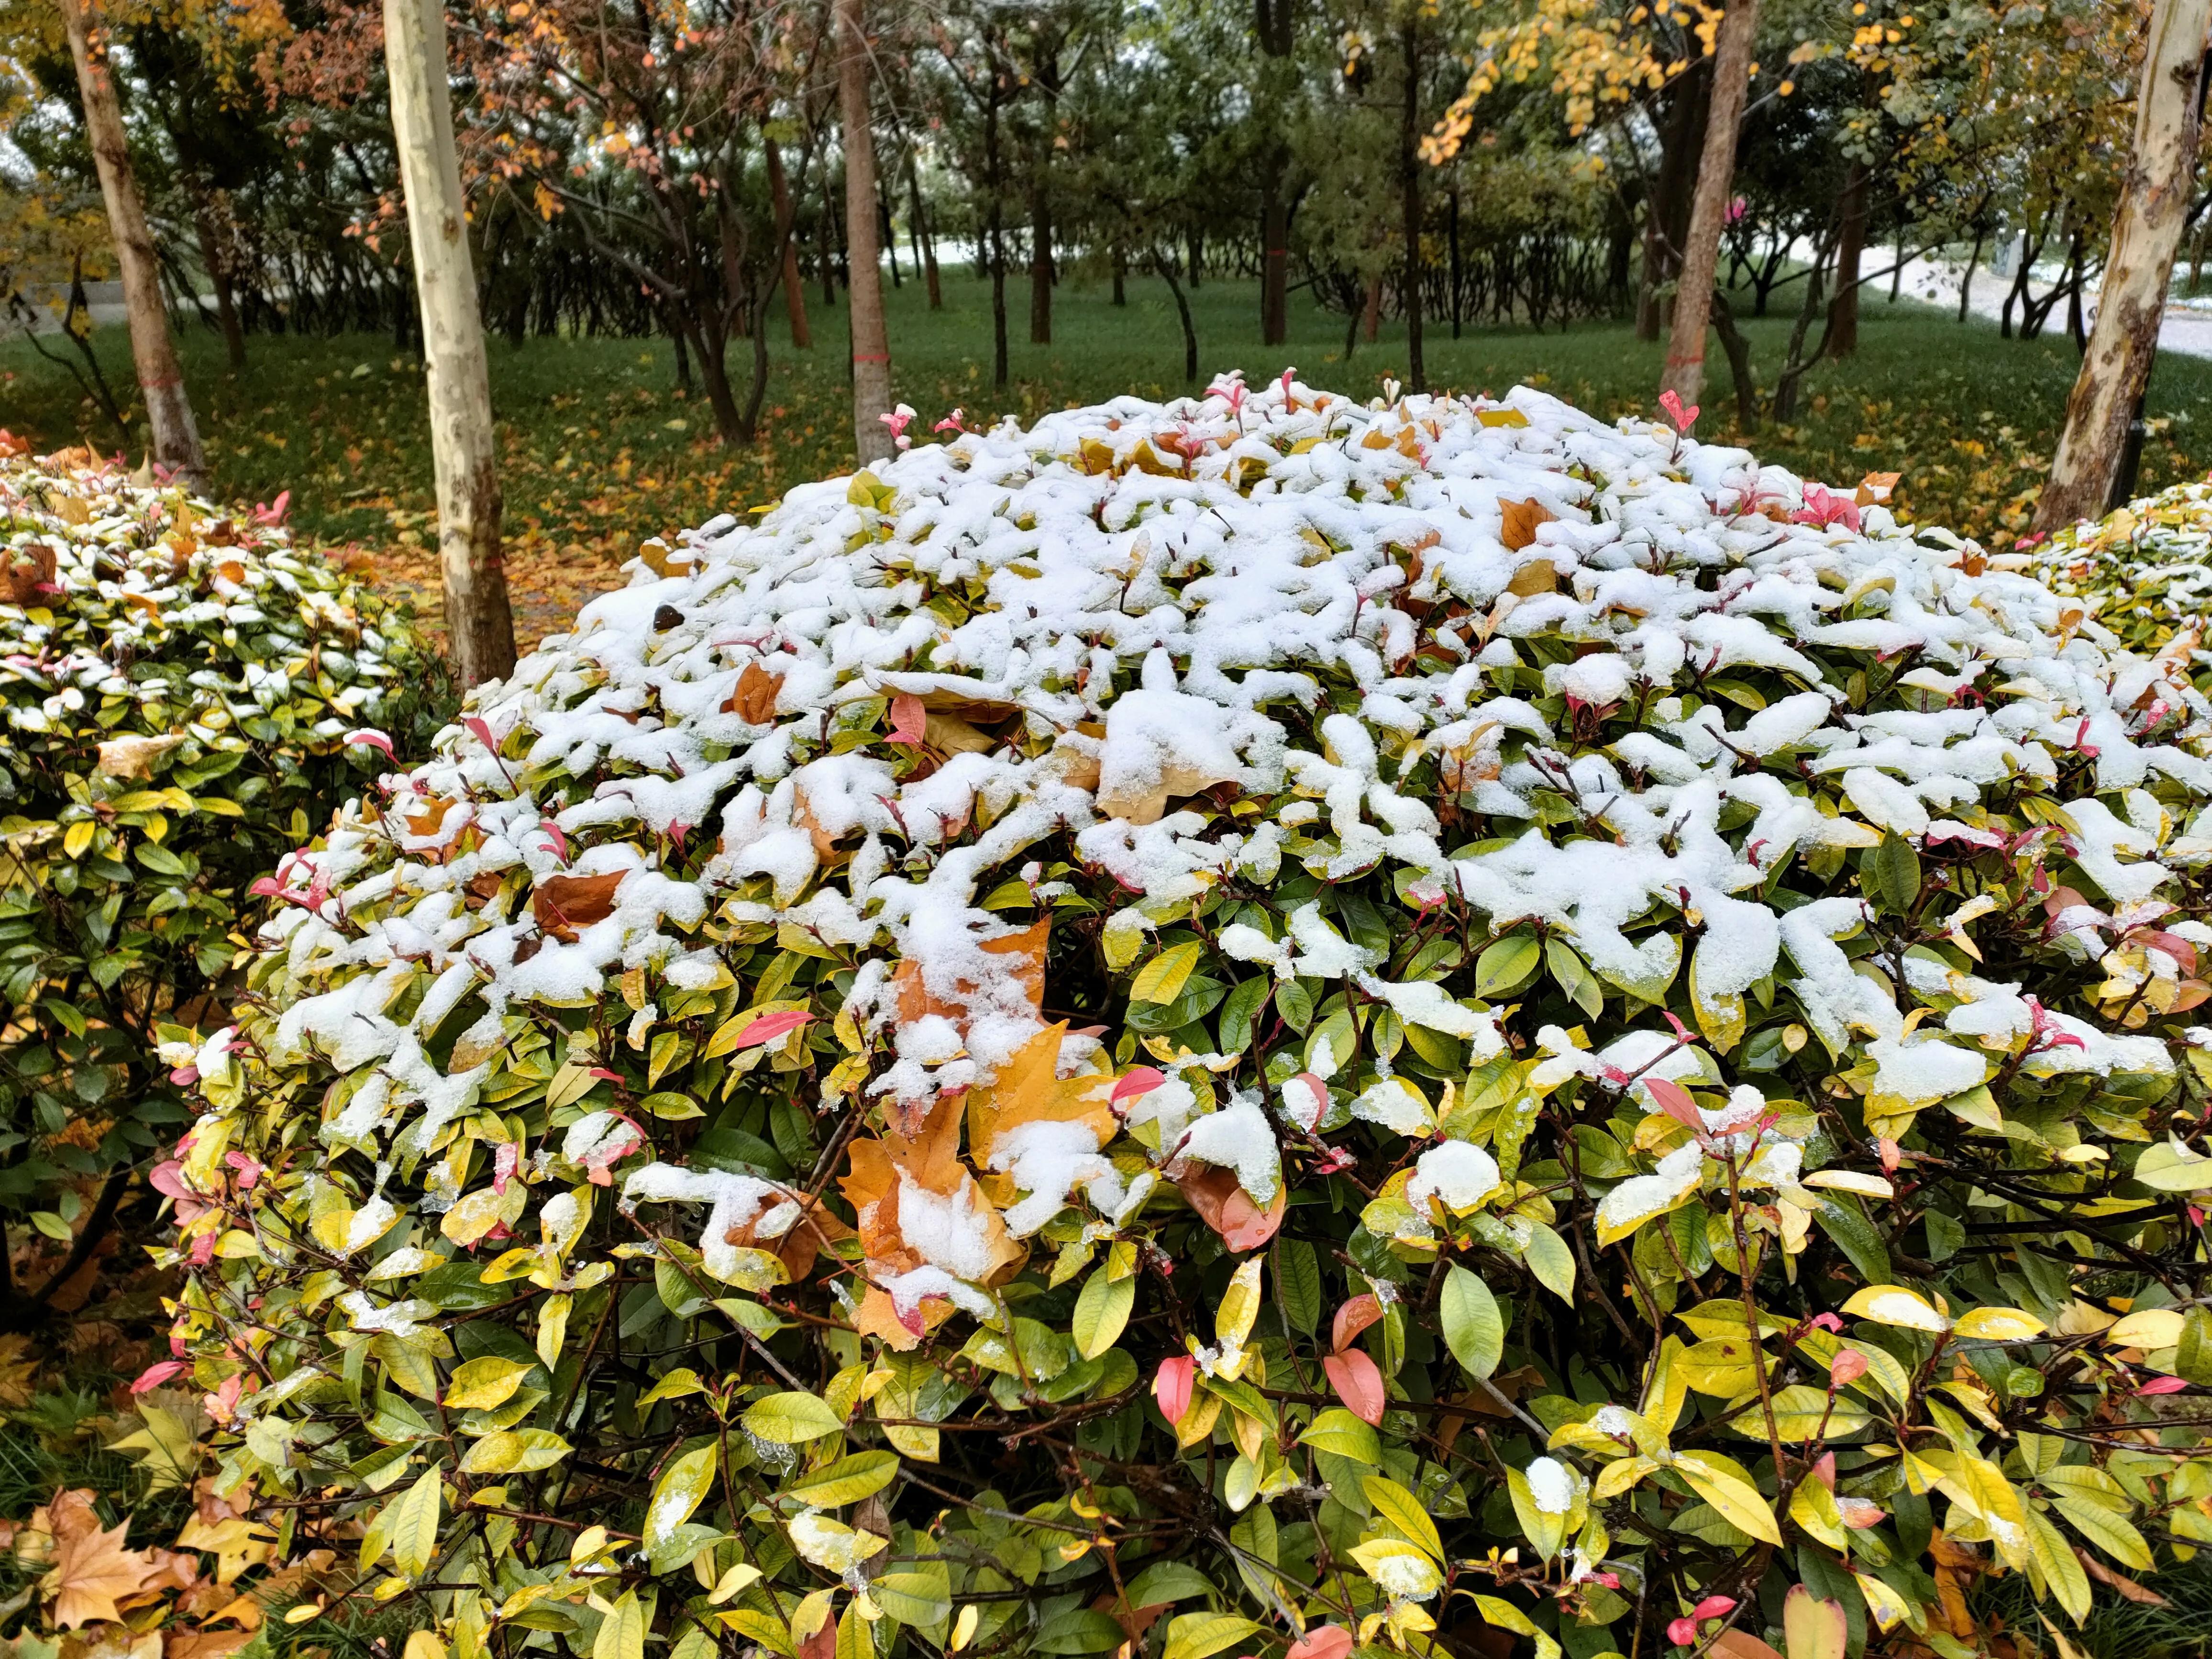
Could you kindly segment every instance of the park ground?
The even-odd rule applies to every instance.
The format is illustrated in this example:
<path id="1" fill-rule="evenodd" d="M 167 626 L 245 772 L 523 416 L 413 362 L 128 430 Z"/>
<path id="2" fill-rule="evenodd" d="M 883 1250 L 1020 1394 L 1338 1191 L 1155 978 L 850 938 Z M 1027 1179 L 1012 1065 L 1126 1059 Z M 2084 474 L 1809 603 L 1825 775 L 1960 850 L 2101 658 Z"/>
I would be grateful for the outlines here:
<path id="1" fill-rule="evenodd" d="M 792 350 L 779 307 L 762 431 L 751 446 L 721 447 L 702 398 L 678 392 L 666 340 L 560 337 L 489 341 L 493 399 L 501 422 L 509 564 L 523 644 L 557 630 L 586 598 L 620 582 L 619 568 L 646 538 L 769 504 L 793 484 L 852 467 L 843 317 L 810 287 L 813 349 Z M 2063 330 L 2033 342 L 2002 339 L 1993 322 L 1877 294 L 1867 299 L 1859 354 L 1812 371 L 1797 420 L 1747 440 L 1763 459 L 1834 484 L 1852 485 L 1869 470 L 1902 473 L 1898 497 L 1906 515 L 2001 544 L 2026 526 L 2079 361 Z M 185 334 L 185 366 L 219 496 L 264 502 L 289 489 L 292 525 L 309 539 L 361 555 L 382 581 L 416 592 L 434 614 L 436 592 L 431 462 L 419 365 L 386 336 L 253 337 L 246 370 L 230 374 L 214 332 L 195 325 Z M 1127 392 L 1163 399 L 1184 393 L 1180 327 L 1164 283 L 1133 281 L 1119 309 L 1103 283 L 1063 282 L 1055 296 L 1054 344 L 1028 344 L 1026 281 L 1007 285 L 1013 339 L 1009 386 L 992 387 L 988 285 L 949 268 L 943 310 L 932 313 L 916 281 L 887 295 L 897 394 L 929 424 L 957 406 L 975 422 L 1009 412 L 1023 417 Z M 1517 383 L 1544 389 L 1606 417 L 1650 413 L 1664 347 L 1638 341 L 1626 323 L 1590 322 L 1554 330 L 1430 325 L 1425 359 L 1435 388 L 1502 393 Z M 1288 346 L 1261 346 L 1255 284 L 1208 279 L 1192 293 L 1203 379 L 1236 367 L 1256 382 L 1293 365 L 1304 381 L 1370 398 L 1406 368 L 1402 327 L 1345 356 L 1346 319 L 1297 295 Z M 123 440 L 66 372 L 19 339 L 0 343 L 0 422 L 46 449 L 82 441 L 112 453 Z M 2202 474 L 2212 461 L 2212 360 L 2162 356 L 2150 386 L 2142 490 Z M 1721 439 L 1734 433 L 1734 398 L 1716 349 L 1698 434 Z M 1781 315 L 1747 324 L 1762 383 L 1771 383 L 1790 323 Z M 127 340 L 118 326 L 94 336 L 112 385 L 131 386 Z M 730 368 L 742 383 L 750 353 L 738 342 Z"/>

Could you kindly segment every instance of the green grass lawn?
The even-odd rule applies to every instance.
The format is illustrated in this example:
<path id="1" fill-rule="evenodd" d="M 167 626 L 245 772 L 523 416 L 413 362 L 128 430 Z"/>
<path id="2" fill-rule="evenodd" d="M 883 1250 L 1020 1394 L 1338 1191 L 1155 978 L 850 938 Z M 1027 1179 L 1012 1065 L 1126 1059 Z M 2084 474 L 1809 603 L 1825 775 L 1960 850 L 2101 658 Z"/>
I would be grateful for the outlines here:
<path id="1" fill-rule="evenodd" d="M 776 307 L 773 369 L 761 437 L 742 451 L 717 446 L 702 399 L 677 393 L 666 341 L 562 338 L 490 343 L 494 398 L 501 420 L 510 555 L 531 636 L 552 628 L 647 536 L 769 501 L 793 483 L 851 465 L 842 311 L 824 314 L 818 288 L 809 288 L 814 349 L 793 351 Z M 1877 295 L 1868 299 L 1860 355 L 1812 372 L 1799 422 L 1753 440 L 1762 457 L 1839 485 L 1875 470 L 1904 472 L 1899 499 L 1912 514 L 1988 538 L 2024 528 L 2078 361 L 2063 332 L 2032 343 L 2000 340 L 1993 324 Z M 196 325 L 185 335 L 186 372 L 221 495 L 250 501 L 293 491 L 293 523 L 313 538 L 371 550 L 399 581 L 425 580 L 432 480 L 420 375 L 411 358 L 380 336 L 253 337 L 246 371 L 230 375 L 214 333 Z M 1112 307 L 1105 285 L 1070 279 L 1057 292 L 1054 344 L 1027 343 L 1027 281 L 1011 280 L 1012 384 L 991 386 L 988 287 L 964 271 L 947 269 L 945 309 L 932 313 L 917 282 L 888 295 L 896 385 L 927 424 L 957 404 L 974 417 L 1037 412 L 1132 391 L 1157 398 L 1182 393 L 1180 327 L 1164 284 L 1132 281 L 1126 308 Z M 1428 374 L 1437 387 L 1501 392 L 1518 381 L 1541 386 L 1604 416 L 1650 412 L 1664 349 L 1608 321 L 1557 330 L 1429 328 Z M 1260 344 L 1255 284 L 1207 280 L 1193 294 L 1205 374 L 1240 366 L 1256 381 L 1292 363 L 1307 381 L 1370 396 L 1406 367 L 1400 327 L 1343 360 L 1344 319 L 1297 295 L 1288 347 Z M 65 374 L 17 340 L 0 343 L 0 422 L 52 447 L 82 439 L 112 452 L 120 438 Z M 2212 462 L 2212 361 L 2162 357 L 2151 385 L 2145 489 L 2200 473 Z M 1735 404 L 1716 346 L 1700 434 L 1726 435 Z M 1759 373 L 1771 380 L 1789 326 L 1780 317 L 1747 324 Z M 96 340 L 113 385 L 130 385 L 127 341 L 118 326 Z M 733 377 L 748 369 L 743 346 L 731 354 Z"/>

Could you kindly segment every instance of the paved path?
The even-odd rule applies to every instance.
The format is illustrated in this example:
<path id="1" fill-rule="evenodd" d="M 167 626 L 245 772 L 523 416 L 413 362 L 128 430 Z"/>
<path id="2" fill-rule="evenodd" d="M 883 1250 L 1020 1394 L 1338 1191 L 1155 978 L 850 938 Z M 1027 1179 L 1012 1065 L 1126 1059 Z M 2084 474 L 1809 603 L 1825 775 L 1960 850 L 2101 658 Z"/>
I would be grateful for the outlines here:
<path id="1" fill-rule="evenodd" d="M 2199 300 L 2200 310 L 2170 303 L 2163 319 L 2160 339 L 2160 349 L 2195 356 L 2212 357 L 2212 305 Z M 1931 304 L 1956 307 L 1960 295 L 1960 266 L 1958 261 L 1916 258 L 1906 264 L 1903 291 Z M 1993 319 L 2000 316 L 2012 279 L 2000 276 L 1984 267 L 1975 270 L 1968 304 L 1974 313 Z M 2061 308 L 2046 326 L 2063 332 L 2066 319 Z M 1879 281 L 1869 284 L 1869 290 L 1881 289 Z M 2047 283 L 2037 282 L 2038 290 L 2046 289 Z"/>

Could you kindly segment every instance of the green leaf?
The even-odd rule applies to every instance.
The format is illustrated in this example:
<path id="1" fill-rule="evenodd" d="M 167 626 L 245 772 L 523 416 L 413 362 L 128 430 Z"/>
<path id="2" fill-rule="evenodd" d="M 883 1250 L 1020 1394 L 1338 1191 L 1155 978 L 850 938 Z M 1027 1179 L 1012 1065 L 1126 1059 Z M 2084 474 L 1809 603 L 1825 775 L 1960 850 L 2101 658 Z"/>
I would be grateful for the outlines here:
<path id="1" fill-rule="evenodd" d="M 1909 913 L 1921 889 L 1921 870 L 1917 855 L 1909 841 L 1892 831 L 1886 831 L 1880 844 L 1865 853 L 1861 866 L 1862 884 L 1881 907 L 1894 915 Z"/>
<path id="2" fill-rule="evenodd" d="M 1578 954 L 1561 939 L 1553 938 L 1545 942 L 1545 960 L 1553 980 L 1583 1011 L 1595 1019 L 1603 1012 L 1603 995 L 1601 988 Z"/>
<path id="3" fill-rule="evenodd" d="M 844 1424 L 835 1411 L 817 1395 L 800 1391 L 775 1393 L 752 1404 L 743 1414 L 742 1421 L 747 1431 L 762 1439 L 781 1443 L 798 1443 L 843 1431 Z"/>
<path id="4" fill-rule="evenodd" d="M 1563 1300 L 1571 1303 L 1577 1267 L 1569 1246 L 1555 1230 L 1542 1223 L 1533 1223 L 1524 1260 L 1533 1273 L 1550 1291 Z"/>
<path id="5" fill-rule="evenodd" d="M 657 1482 L 645 1516 L 642 1535 L 643 1548 L 649 1553 L 659 1547 L 676 1529 L 685 1523 L 712 1490 L 718 1473 L 718 1448 L 710 1441 L 671 1461 Z"/>
<path id="6" fill-rule="evenodd" d="M 1202 945 L 1191 939 L 1166 950 L 1145 965 L 1133 979 L 1129 994 L 1132 1001 L 1164 1004 L 1174 1001 L 1201 959 Z"/>
<path id="7" fill-rule="evenodd" d="M 1025 1647 L 1035 1653 L 1059 1656 L 1078 1656 L 1114 1651 L 1127 1639 L 1121 1625 L 1108 1613 L 1083 1607 L 1065 1609 L 1045 1622 Z"/>
<path id="8" fill-rule="evenodd" d="M 1438 1301 L 1443 1337 L 1453 1356 L 1477 1380 L 1491 1377 L 1501 1361 L 1505 1332 L 1500 1311 L 1486 1284 L 1478 1276 L 1455 1262 L 1449 1264 Z"/>
<path id="9" fill-rule="evenodd" d="M 1251 1620 L 1236 1614 L 1200 1612 L 1180 1615 L 1170 1623 L 1163 1659 L 1206 1659 L 1223 1650 L 1243 1642 L 1263 1628 Z"/>
<path id="10" fill-rule="evenodd" d="M 1321 1281 L 1316 1248 L 1310 1241 L 1278 1234 L 1273 1247 L 1277 1304 L 1291 1331 L 1311 1336 L 1317 1328 L 1321 1299 Z"/>
<path id="11" fill-rule="evenodd" d="M 860 1502 L 888 1486 L 896 1474 L 901 1462 L 896 1453 L 884 1450 L 868 1450 L 850 1455 L 799 1477 L 783 1488 L 781 1495 L 815 1508 L 835 1508 Z"/>
<path id="12" fill-rule="evenodd" d="M 1186 1562 L 1164 1559 L 1149 1565 L 1127 1583 L 1129 1603 L 1134 1608 L 1166 1604 L 1182 1600 L 1211 1595 L 1216 1589 L 1210 1579 Z"/>
<path id="13" fill-rule="evenodd" d="M 391 1500 L 389 1534 L 395 1563 L 402 1575 L 411 1579 L 421 1576 L 437 1555 L 440 1522 L 443 1504 L 442 1470 L 434 1465 L 409 1489 Z"/>
<path id="14" fill-rule="evenodd" d="M 1856 1198 L 1824 1194 L 1820 1207 L 1813 1213 L 1816 1224 L 1851 1263 L 1860 1279 L 1869 1284 L 1887 1284 L 1894 1279 L 1889 1255 L 1881 1233 L 1868 1218 Z"/>
<path id="15" fill-rule="evenodd" d="M 1480 999 L 1492 1001 L 1518 990 L 1534 976 L 1543 960 L 1540 943 L 1532 934 L 1518 933 L 1495 941 L 1484 950 L 1477 960 L 1475 994 Z"/>
<path id="16" fill-rule="evenodd" d="M 2061 1516 L 2081 1534 L 2123 1565 L 2138 1571 L 2148 1571 L 2154 1564 L 2150 1550 L 2139 1531 L 2128 1521 L 2068 1492 L 2053 1493 L 2053 1501 Z"/>
<path id="17" fill-rule="evenodd" d="M 1273 980 L 1265 975 L 1237 983 L 1222 1003 L 1218 1018 L 1218 1051 L 1226 1054 L 1243 1054 L 1251 1044 L 1259 1011 L 1265 1006 L 1273 989 Z"/>
<path id="18" fill-rule="evenodd" d="M 1381 1465 L 1381 1445 L 1373 1426 L 1343 1407 L 1333 1407 L 1322 1412 L 1299 1437 L 1301 1443 L 1351 1459 L 1373 1468 Z"/>
<path id="19" fill-rule="evenodd" d="M 1109 1278 L 1107 1267 L 1101 1267 L 1091 1273 L 1079 1297 L 1073 1313 L 1072 1333 L 1078 1351 L 1085 1360 L 1095 1358 L 1114 1346 L 1126 1326 L 1133 1305 L 1137 1279 L 1133 1274 L 1117 1279 Z"/>
<path id="20" fill-rule="evenodd" d="M 2176 1373 L 2200 1386 L 2212 1386 L 2212 1313 L 2201 1306 L 2186 1310 L 2182 1334 L 2177 1347 Z"/>
<path id="21" fill-rule="evenodd" d="M 872 1586 L 872 1593 L 888 1614 L 903 1626 L 924 1629 L 936 1626 L 949 1618 L 952 1606 L 949 1572 L 944 1563 L 922 1563 L 914 1568 L 885 1572 Z"/>

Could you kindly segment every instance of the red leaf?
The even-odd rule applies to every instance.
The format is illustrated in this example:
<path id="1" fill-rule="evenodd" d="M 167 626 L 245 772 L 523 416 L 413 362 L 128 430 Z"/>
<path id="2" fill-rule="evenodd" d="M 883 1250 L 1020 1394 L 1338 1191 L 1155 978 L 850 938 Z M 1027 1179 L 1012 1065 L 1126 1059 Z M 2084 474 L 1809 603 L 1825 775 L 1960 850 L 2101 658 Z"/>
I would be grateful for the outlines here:
<path id="1" fill-rule="evenodd" d="M 2140 1395 L 2159 1395 L 2179 1392 L 2188 1386 L 2186 1379 L 2175 1376 L 2160 1376 L 2145 1382 L 2135 1391 Z"/>
<path id="2" fill-rule="evenodd" d="M 1340 1307 L 1334 1318 L 1332 1331 L 1332 1349 L 1341 1353 L 1366 1328 L 1382 1318 L 1382 1309 L 1377 1298 L 1371 1293 L 1364 1293 L 1349 1299 Z"/>
<path id="3" fill-rule="evenodd" d="M 1321 1626 L 1310 1629 L 1288 1649 L 1283 1659 L 1345 1659 L 1355 1644 L 1351 1631 L 1334 1626 Z"/>
<path id="4" fill-rule="evenodd" d="M 912 694 L 901 694 L 892 700 L 890 709 L 891 729 L 887 741 L 894 744 L 919 748 L 922 745 L 927 728 L 927 710 L 921 698 Z"/>
<path id="5" fill-rule="evenodd" d="M 1734 1609 L 1737 1604 L 1735 1598 L 1714 1594 L 1702 1598 L 1692 1609 L 1691 1618 L 1699 1621 L 1724 1616 Z"/>
<path id="6" fill-rule="evenodd" d="M 132 1395 L 144 1394 L 190 1369 L 188 1363 L 179 1358 L 155 1364 L 142 1373 L 130 1386 Z"/>
<path id="7" fill-rule="evenodd" d="M 763 1015 L 750 1022 L 738 1036 L 734 1048 L 740 1050 L 772 1042 L 813 1020 L 816 1017 L 804 1010 L 793 1010 Z"/>
<path id="8" fill-rule="evenodd" d="M 1704 1121 L 1698 1109 L 1686 1091 L 1679 1085 L 1666 1079 L 1648 1077 L 1640 1080 L 1661 1110 L 1670 1117 L 1689 1127 L 1702 1131 Z"/>
<path id="9" fill-rule="evenodd" d="M 1350 1411 L 1371 1425 L 1379 1425 L 1382 1419 L 1387 1396 L 1384 1383 L 1374 1360 L 1360 1350 L 1327 1355 L 1322 1364 L 1334 1392 Z"/>
<path id="10" fill-rule="evenodd" d="M 1188 1356 L 1171 1356 L 1161 1361 L 1152 1388 L 1161 1414 L 1171 1425 L 1179 1424 L 1189 1407 L 1195 1372 L 1195 1361 Z"/>
<path id="11" fill-rule="evenodd" d="M 1287 1188 L 1280 1185 L 1272 1203 L 1263 1209 L 1242 1189 L 1233 1171 L 1217 1166 L 1196 1165 L 1177 1180 L 1185 1199 L 1233 1251 L 1243 1252 L 1258 1249 L 1273 1238 L 1286 1212 Z"/>
<path id="12" fill-rule="evenodd" d="M 1165 1075 L 1154 1067 L 1140 1066 L 1133 1068 L 1117 1081 L 1109 1095 L 1109 1103 L 1117 1103 L 1123 1099 L 1140 1096 L 1158 1088 L 1166 1081 Z"/>

